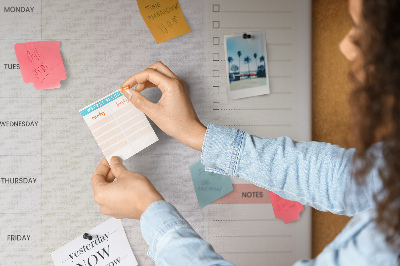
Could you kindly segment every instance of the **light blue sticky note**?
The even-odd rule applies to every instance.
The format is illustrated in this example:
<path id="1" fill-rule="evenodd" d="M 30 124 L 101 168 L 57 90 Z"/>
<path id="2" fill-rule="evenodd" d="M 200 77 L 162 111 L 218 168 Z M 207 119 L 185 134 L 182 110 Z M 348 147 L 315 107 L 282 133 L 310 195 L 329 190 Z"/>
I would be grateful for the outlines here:
<path id="1" fill-rule="evenodd" d="M 231 180 L 229 176 L 214 173 L 205 171 L 205 167 L 199 161 L 189 166 L 195 190 L 200 207 L 201 208 L 211 203 L 232 191 L 233 189 Z"/>

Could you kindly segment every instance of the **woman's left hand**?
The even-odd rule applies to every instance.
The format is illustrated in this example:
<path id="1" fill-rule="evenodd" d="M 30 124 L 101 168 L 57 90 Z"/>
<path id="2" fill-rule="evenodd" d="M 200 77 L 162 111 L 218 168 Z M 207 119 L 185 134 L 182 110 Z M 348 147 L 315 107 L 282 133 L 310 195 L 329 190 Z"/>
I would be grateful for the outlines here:
<path id="1" fill-rule="evenodd" d="M 102 160 L 96 169 L 92 177 L 92 184 L 94 192 L 94 200 L 100 205 L 100 209 L 103 214 L 112 216 L 119 219 L 124 218 L 140 219 L 141 216 L 146 209 L 155 201 L 164 200 L 160 193 L 157 191 L 148 178 L 140 174 L 132 172 L 125 168 L 120 158 L 116 157 L 112 157 L 109 165 L 106 159 Z M 117 181 L 113 181 L 116 177 Z"/>

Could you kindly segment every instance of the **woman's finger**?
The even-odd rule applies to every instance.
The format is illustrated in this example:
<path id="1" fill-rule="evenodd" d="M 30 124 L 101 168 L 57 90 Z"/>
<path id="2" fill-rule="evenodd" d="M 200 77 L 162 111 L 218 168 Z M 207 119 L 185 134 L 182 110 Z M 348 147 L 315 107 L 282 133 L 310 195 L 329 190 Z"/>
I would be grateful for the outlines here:
<path id="1" fill-rule="evenodd" d="M 154 87 L 156 86 L 152 83 L 148 81 L 144 83 L 137 84 L 135 88 L 136 91 L 140 92 L 148 88 Z"/>
<path id="2" fill-rule="evenodd" d="M 128 78 L 121 86 L 122 89 L 126 88 L 128 85 L 130 89 L 131 88 L 136 85 L 142 83 L 151 82 L 156 87 L 157 87 L 164 93 L 167 88 L 174 82 L 171 78 L 154 69 L 149 68 L 141 72 L 135 74 Z"/>
<path id="3" fill-rule="evenodd" d="M 150 68 L 156 70 L 165 75 L 171 78 L 178 78 L 169 68 L 160 61 L 158 61 L 152 65 L 147 68 Z"/>
<path id="4" fill-rule="evenodd" d="M 100 185 L 102 185 L 107 184 L 106 179 L 107 176 L 110 171 L 110 167 L 106 159 L 103 159 L 97 167 L 96 170 L 95 170 L 91 180 L 92 181 L 92 185 L 94 189 Z"/>
<path id="5" fill-rule="evenodd" d="M 113 182 L 115 178 L 115 177 L 112 171 L 109 171 L 107 175 L 105 180 L 109 183 Z"/>

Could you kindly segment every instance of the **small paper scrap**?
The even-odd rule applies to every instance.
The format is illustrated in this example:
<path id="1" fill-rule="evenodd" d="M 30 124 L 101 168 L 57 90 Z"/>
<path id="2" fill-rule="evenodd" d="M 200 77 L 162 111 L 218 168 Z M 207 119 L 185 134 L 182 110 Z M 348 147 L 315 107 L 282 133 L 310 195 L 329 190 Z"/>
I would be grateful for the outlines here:
<path id="1" fill-rule="evenodd" d="M 199 161 L 189 166 L 196 194 L 199 203 L 200 209 L 229 193 L 233 190 L 232 183 L 230 178 L 231 177 L 215 173 L 205 171 L 205 167 Z"/>
<path id="2" fill-rule="evenodd" d="M 119 89 L 105 97 L 87 106 L 79 111 L 92 133 L 108 162 L 112 156 L 118 156 L 123 160 L 127 159 L 145 148 L 159 140 L 143 112 L 138 109 L 122 94 Z"/>
<path id="3" fill-rule="evenodd" d="M 289 223 L 298 220 L 300 217 L 300 213 L 304 210 L 304 206 L 298 202 L 292 201 L 287 200 L 277 195 L 270 191 L 270 195 L 271 201 L 275 216 L 275 218 L 279 219 L 283 219 L 284 223 Z"/>
<path id="4" fill-rule="evenodd" d="M 24 82 L 27 83 L 33 83 L 36 90 L 52 89 L 61 87 L 60 81 L 67 78 L 63 62 L 60 51 L 60 41 L 37 41 L 39 42 L 18 43 L 14 44 L 14 48 Z"/>
<path id="5" fill-rule="evenodd" d="M 146 24 L 153 36 L 157 44 L 171 39 L 185 34 L 191 32 L 191 31 L 186 21 L 180 6 L 179 2 L 176 0 L 163 0 L 155 1 L 141 0 L 137 0 L 138 7 L 141 14 Z"/>
<path id="6" fill-rule="evenodd" d="M 66 266 L 89 265 L 104 266 L 109 265 L 134 266 L 138 265 L 137 261 L 130 246 L 123 227 L 121 221 L 114 218 L 111 218 L 98 226 L 87 232 L 82 232 L 82 235 L 78 237 L 52 253 L 51 254 L 55 266 Z M 92 236 L 92 240 L 82 238 L 84 233 L 88 233 Z"/>

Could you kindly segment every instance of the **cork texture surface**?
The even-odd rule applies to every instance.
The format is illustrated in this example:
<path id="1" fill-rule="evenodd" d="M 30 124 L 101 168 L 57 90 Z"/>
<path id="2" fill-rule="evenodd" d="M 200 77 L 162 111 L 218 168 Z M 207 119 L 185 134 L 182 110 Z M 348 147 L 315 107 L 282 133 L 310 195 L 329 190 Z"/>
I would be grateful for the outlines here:
<path id="1" fill-rule="evenodd" d="M 348 79 L 348 72 L 350 68 L 350 64 L 341 53 L 339 49 L 339 43 L 351 28 L 351 19 L 348 13 L 348 0 L 342 0 L 333 1 L 327 0 L 313 0 L 312 7 L 312 12 L 313 16 L 312 21 L 312 33 L 313 37 L 312 42 L 313 47 L 312 60 L 313 65 L 312 88 L 312 122 L 313 126 L 312 131 L 314 141 L 327 142 L 349 148 L 353 145 L 349 137 L 350 114 L 349 97 L 351 89 L 351 85 Z M 349 217 L 332 214 L 313 210 L 312 219 L 312 256 L 316 257 L 340 232 L 349 220 Z"/>

